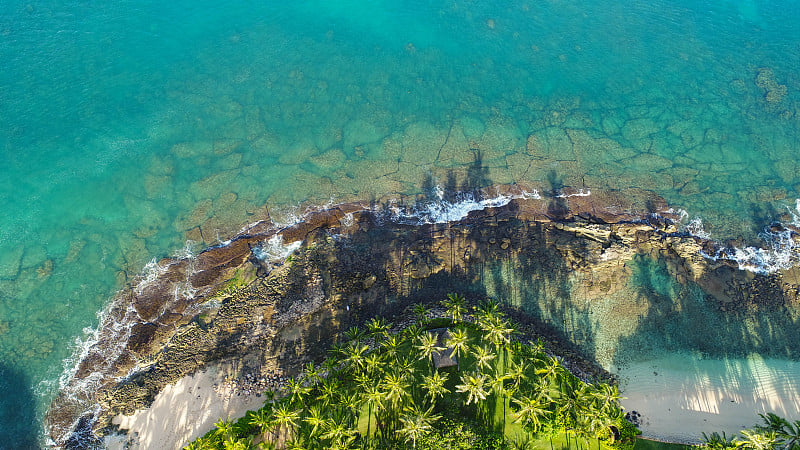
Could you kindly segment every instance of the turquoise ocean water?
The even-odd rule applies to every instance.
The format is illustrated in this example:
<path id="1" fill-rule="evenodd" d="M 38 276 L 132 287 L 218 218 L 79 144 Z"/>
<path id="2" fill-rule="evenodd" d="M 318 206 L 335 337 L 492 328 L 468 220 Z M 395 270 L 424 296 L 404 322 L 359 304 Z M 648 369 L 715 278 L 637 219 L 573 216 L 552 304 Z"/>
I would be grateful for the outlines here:
<path id="1" fill-rule="evenodd" d="M 597 190 L 639 188 L 655 191 L 718 240 L 753 245 L 764 226 L 795 211 L 800 191 L 800 25 L 800 4 L 791 0 L 663 1 L 411 1 L 407 0 L 248 2 L 97 2 L 7 0 L 0 8 L 0 386 L 0 448 L 9 436 L 31 436 L 23 444 L 35 445 L 42 416 L 74 351 L 98 323 L 97 314 L 119 287 L 141 271 L 148 261 L 205 245 L 267 215 L 284 221 L 299 205 L 418 192 L 427 174 L 443 181 L 450 170 L 460 176 L 478 157 L 491 183 L 521 182 L 547 190 L 554 183 Z"/>

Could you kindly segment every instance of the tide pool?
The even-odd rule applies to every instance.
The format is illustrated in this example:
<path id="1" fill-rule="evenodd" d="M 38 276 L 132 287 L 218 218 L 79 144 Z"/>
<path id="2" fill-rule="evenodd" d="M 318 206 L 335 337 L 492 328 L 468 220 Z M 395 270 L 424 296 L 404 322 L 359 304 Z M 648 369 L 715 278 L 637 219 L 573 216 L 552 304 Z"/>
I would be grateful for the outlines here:
<path id="1" fill-rule="evenodd" d="M 438 183 L 474 175 L 480 184 L 518 182 L 545 191 L 564 186 L 594 190 L 650 189 L 703 223 L 703 231 L 717 240 L 759 245 L 759 234 L 772 220 L 789 220 L 800 192 L 797 155 L 800 139 L 800 32 L 796 24 L 800 6 L 787 0 L 706 2 L 534 2 L 422 1 L 240 3 L 124 1 L 105 6 L 73 1 L 11 2 L 0 16 L 0 152 L 0 391 L 0 443 L 12 436 L 32 436 L 22 444 L 33 444 L 40 433 L 40 419 L 75 351 L 89 336 L 105 303 L 152 259 L 200 249 L 259 219 L 288 220 L 303 205 L 418 193 L 427 177 Z"/>

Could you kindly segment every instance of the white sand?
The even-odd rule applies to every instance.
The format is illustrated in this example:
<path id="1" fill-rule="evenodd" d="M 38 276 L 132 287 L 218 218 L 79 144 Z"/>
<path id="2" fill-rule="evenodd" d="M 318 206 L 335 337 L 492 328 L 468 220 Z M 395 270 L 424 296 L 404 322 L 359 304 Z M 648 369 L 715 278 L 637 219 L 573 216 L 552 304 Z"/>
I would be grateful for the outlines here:
<path id="1" fill-rule="evenodd" d="M 641 428 L 644 437 L 675 442 L 696 443 L 702 440 L 702 432 L 724 431 L 730 436 L 761 421 L 758 413 L 772 412 L 792 420 L 800 419 L 800 362 L 756 357 L 724 360 L 716 359 L 699 360 L 689 355 L 674 355 L 649 362 L 627 364 L 620 373 L 622 395 L 627 398 L 622 403 L 627 411 L 636 411 L 641 414 Z"/>
<path id="2" fill-rule="evenodd" d="M 181 449 L 185 444 L 209 431 L 220 418 L 236 419 L 242 416 L 249 410 L 253 410 L 263 406 L 264 397 L 237 395 L 230 389 L 215 389 L 214 384 L 222 385 L 222 380 L 228 372 L 225 367 L 213 367 L 183 378 L 174 384 L 168 386 L 156 396 L 154 403 L 149 408 L 138 411 L 131 416 L 118 416 L 113 419 L 113 423 L 128 431 L 127 436 L 109 436 L 106 440 L 106 447 L 113 450 L 126 448 L 135 449 Z"/>

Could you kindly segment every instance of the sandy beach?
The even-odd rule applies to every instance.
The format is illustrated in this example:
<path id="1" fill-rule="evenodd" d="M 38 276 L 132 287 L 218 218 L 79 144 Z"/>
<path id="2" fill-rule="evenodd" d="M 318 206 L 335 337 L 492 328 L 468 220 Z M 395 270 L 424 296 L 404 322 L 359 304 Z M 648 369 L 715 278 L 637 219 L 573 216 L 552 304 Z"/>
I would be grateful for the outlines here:
<path id="1" fill-rule="evenodd" d="M 675 355 L 642 363 L 632 363 L 625 366 L 620 373 L 622 394 L 626 398 L 622 403 L 626 411 L 636 411 L 641 415 L 640 426 L 644 437 L 673 442 L 696 443 L 701 441 L 703 432 L 725 431 L 727 435 L 738 434 L 740 430 L 751 427 L 760 421 L 759 413 L 772 412 L 792 420 L 800 419 L 800 362 L 756 357 L 737 359 L 697 359 L 687 355 Z"/>
<path id="2" fill-rule="evenodd" d="M 140 410 L 130 416 L 116 416 L 112 422 L 127 432 L 127 435 L 113 435 L 106 438 L 106 447 L 111 450 L 134 449 L 152 449 L 157 450 L 180 449 L 188 442 L 201 436 L 211 429 L 220 418 L 236 419 L 244 415 L 247 411 L 259 408 L 264 402 L 263 396 L 241 394 L 239 390 L 223 382 L 232 372 L 229 366 L 213 366 L 207 369 L 181 379 L 174 384 L 168 386 L 156 396 L 154 402 L 148 409 Z"/>

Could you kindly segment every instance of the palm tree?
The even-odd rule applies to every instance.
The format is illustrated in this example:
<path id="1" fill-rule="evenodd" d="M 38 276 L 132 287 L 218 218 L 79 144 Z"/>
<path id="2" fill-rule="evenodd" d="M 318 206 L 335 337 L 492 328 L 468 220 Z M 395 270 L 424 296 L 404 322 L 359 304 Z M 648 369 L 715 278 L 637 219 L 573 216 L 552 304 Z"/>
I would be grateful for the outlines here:
<path id="1" fill-rule="evenodd" d="M 719 450 L 732 449 L 737 447 L 736 440 L 736 435 L 731 436 L 730 438 L 726 436 L 724 430 L 721 435 L 717 432 L 714 432 L 708 435 L 704 432 L 702 434 L 704 443 L 707 448 L 714 450 Z"/>
<path id="2" fill-rule="evenodd" d="M 557 359 L 552 357 L 546 357 L 544 360 L 544 366 L 541 368 L 535 371 L 536 375 L 541 375 L 545 380 L 550 381 L 556 381 L 562 369 L 561 365 Z"/>
<path id="3" fill-rule="evenodd" d="M 601 413 L 608 415 L 611 417 L 619 413 L 618 403 L 623 397 L 620 396 L 617 386 L 604 383 L 598 384 L 600 385 L 595 386 L 590 389 L 591 396 L 599 402 L 599 408 Z"/>
<path id="4" fill-rule="evenodd" d="M 324 426 L 324 432 L 321 437 L 326 440 L 330 441 L 328 448 L 336 448 L 340 449 L 345 448 L 349 448 L 349 444 L 355 439 L 355 430 L 348 427 L 343 423 L 330 420 L 326 420 Z"/>
<path id="5" fill-rule="evenodd" d="M 413 305 L 411 309 L 412 312 L 416 317 L 417 322 L 420 323 L 424 322 L 427 318 L 427 316 L 430 311 L 424 304 L 418 303 Z"/>
<path id="6" fill-rule="evenodd" d="M 433 406 L 425 411 L 420 410 L 415 405 L 400 417 L 400 421 L 403 426 L 396 432 L 404 437 L 406 443 L 410 440 L 412 443 L 412 448 L 416 448 L 416 441 L 420 438 L 429 433 L 432 428 L 432 424 L 442 416 L 432 414 Z"/>
<path id="7" fill-rule="evenodd" d="M 475 372 L 462 374 L 460 378 L 462 384 L 456 385 L 456 391 L 458 392 L 467 394 L 467 400 L 466 404 L 477 403 L 486 399 L 488 393 L 486 389 L 486 377 L 483 373 Z"/>
<path id="8" fill-rule="evenodd" d="M 397 336 L 392 335 L 385 338 L 381 345 L 384 352 L 389 359 L 396 358 L 398 354 L 400 342 L 397 338 Z"/>
<path id="9" fill-rule="evenodd" d="M 364 365 L 366 372 L 369 376 L 374 376 L 377 372 L 382 366 L 381 356 L 376 352 L 372 352 L 364 358 Z"/>
<path id="10" fill-rule="evenodd" d="M 415 349 L 419 350 L 419 355 L 418 359 L 422 360 L 425 359 L 431 364 L 433 364 L 433 356 L 434 352 L 440 352 L 446 349 L 444 347 L 438 346 L 437 343 L 438 337 L 432 333 L 423 333 L 419 339 L 419 344 L 415 345 Z"/>
<path id="11" fill-rule="evenodd" d="M 266 442 L 267 438 L 267 433 L 272 429 L 273 425 L 271 410 L 268 410 L 268 407 L 263 407 L 252 414 L 249 423 L 254 426 L 257 427 L 262 434 L 262 437 Z"/>
<path id="12" fill-rule="evenodd" d="M 800 446 L 800 420 L 797 420 L 792 423 L 787 422 L 784 428 L 784 432 L 782 437 L 784 441 L 784 448 L 791 450 L 797 450 Z"/>
<path id="13" fill-rule="evenodd" d="M 307 414 L 302 420 L 310 426 L 312 427 L 308 435 L 310 439 L 316 439 L 318 429 L 325 424 L 325 420 L 319 406 L 317 405 L 312 405 L 308 410 Z"/>
<path id="14" fill-rule="evenodd" d="M 446 301 L 442 301 L 442 305 L 446 307 L 447 313 L 452 319 L 454 323 L 460 322 L 464 313 L 466 312 L 466 308 L 464 302 L 464 298 L 456 294 L 448 294 Z"/>
<path id="15" fill-rule="evenodd" d="M 252 436 L 247 437 L 238 439 L 230 438 L 223 443 L 224 450 L 248 450 L 252 449 Z"/>
<path id="16" fill-rule="evenodd" d="M 219 419 L 215 424 L 216 429 L 215 434 L 222 442 L 232 435 L 233 431 L 233 422 L 227 419 Z"/>
<path id="17" fill-rule="evenodd" d="M 317 383 L 320 379 L 318 371 L 313 362 L 309 362 L 305 367 L 304 372 L 304 379 L 308 381 L 309 385 L 313 385 Z"/>
<path id="18" fill-rule="evenodd" d="M 300 381 L 296 379 L 291 379 L 287 382 L 287 386 L 291 394 L 290 401 L 293 405 L 300 405 L 305 406 L 305 399 L 307 395 L 311 390 L 311 388 L 305 385 Z"/>
<path id="19" fill-rule="evenodd" d="M 768 450 L 774 448 L 777 440 L 775 431 L 757 430 L 741 430 L 744 439 L 735 441 L 736 443 L 745 448 L 755 450 Z"/>
<path id="20" fill-rule="evenodd" d="M 787 420 L 771 412 L 766 414 L 759 414 L 766 425 L 756 427 L 757 430 L 764 431 L 770 431 L 775 432 L 777 441 L 786 449 L 792 449 L 800 438 L 800 421 L 795 421 L 793 425 Z"/>
<path id="21" fill-rule="evenodd" d="M 514 417 L 514 423 L 521 422 L 525 428 L 529 429 L 534 435 L 538 432 L 541 425 L 541 418 L 548 414 L 546 410 L 538 397 L 530 397 L 524 395 L 520 397 L 513 397 L 511 401 L 518 407 L 518 411 L 511 413 Z"/>
<path id="22" fill-rule="evenodd" d="M 378 337 L 384 337 L 388 336 L 388 331 L 391 326 L 392 325 L 382 318 L 379 319 L 373 318 L 367 322 L 366 326 L 369 333 Z"/>
<path id="23" fill-rule="evenodd" d="M 484 338 L 492 344 L 497 349 L 501 346 L 509 343 L 511 336 L 515 330 L 505 319 L 496 316 L 492 316 L 483 321 L 482 325 L 484 333 Z"/>
<path id="24" fill-rule="evenodd" d="M 445 386 L 448 378 L 448 374 L 436 371 L 432 375 L 423 377 L 422 386 L 426 391 L 428 397 L 434 404 L 438 397 L 442 397 L 446 394 L 450 392 Z"/>
<path id="25" fill-rule="evenodd" d="M 391 405 L 396 405 L 402 401 L 408 394 L 409 385 L 404 374 L 398 373 L 387 373 L 380 384 L 384 391 L 384 398 L 386 402 Z"/>
<path id="26" fill-rule="evenodd" d="M 367 436 L 370 436 L 371 422 L 374 406 L 376 417 L 378 413 L 383 406 L 383 402 L 386 397 L 385 393 L 378 389 L 378 387 L 374 385 L 370 385 L 365 388 L 363 399 L 368 406 L 368 421 Z"/>
<path id="27" fill-rule="evenodd" d="M 484 330 L 484 325 L 497 316 L 499 312 L 499 303 L 491 299 L 487 299 L 483 301 L 479 307 L 474 308 L 476 315 L 476 323 Z"/>
<path id="28" fill-rule="evenodd" d="M 288 440 L 294 433 L 298 425 L 298 422 L 300 418 L 300 411 L 296 410 L 290 410 L 287 404 L 282 403 L 274 408 L 274 423 L 278 428 L 278 435 L 284 434 L 286 440 Z"/>
<path id="29" fill-rule="evenodd" d="M 523 381 L 527 379 L 527 375 L 526 374 L 530 368 L 527 362 L 517 363 L 513 361 L 508 366 L 505 378 L 512 382 L 507 390 L 510 395 L 512 395 L 519 390 Z"/>
<path id="30" fill-rule="evenodd" d="M 338 380 L 329 377 L 323 380 L 319 386 L 320 394 L 317 398 L 318 400 L 322 401 L 323 405 L 329 405 L 336 402 L 336 398 L 339 393 L 339 384 Z"/>
<path id="31" fill-rule="evenodd" d="M 345 333 L 346 338 L 350 341 L 354 341 L 357 343 L 361 341 L 365 337 L 366 333 L 364 330 L 357 326 L 352 326 L 354 327 L 349 328 Z"/>
<path id="32" fill-rule="evenodd" d="M 460 365 L 461 357 L 469 353 L 469 339 L 467 330 L 459 327 L 449 332 L 449 337 L 445 343 L 446 346 L 452 348 L 452 352 L 456 356 L 457 368 L 460 372 Z"/>
<path id="33" fill-rule="evenodd" d="M 496 354 L 491 352 L 487 347 L 483 346 L 476 346 L 473 351 L 474 355 L 476 359 L 476 364 L 478 368 L 482 371 L 491 369 L 491 362 L 496 356 Z"/>
<path id="34" fill-rule="evenodd" d="M 358 343 L 354 341 L 343 350 L 344 361 L 354 373 L 359 373 L 365 368 L 365 355 L 369 348 L 367 345 Z"/>

